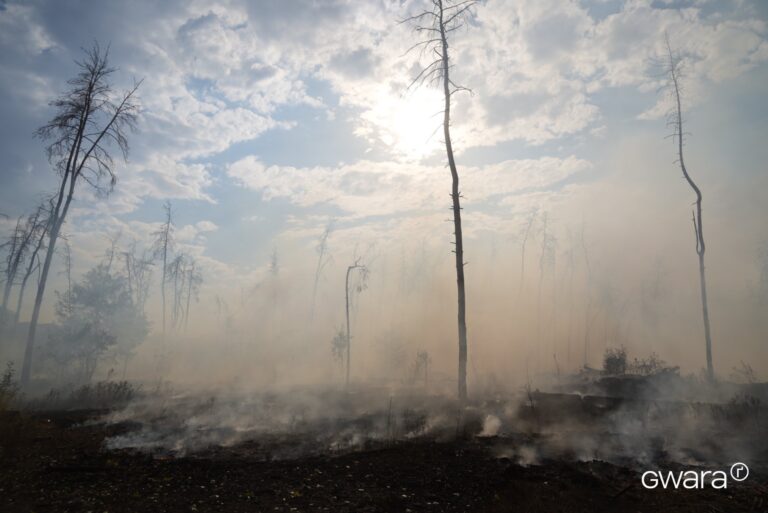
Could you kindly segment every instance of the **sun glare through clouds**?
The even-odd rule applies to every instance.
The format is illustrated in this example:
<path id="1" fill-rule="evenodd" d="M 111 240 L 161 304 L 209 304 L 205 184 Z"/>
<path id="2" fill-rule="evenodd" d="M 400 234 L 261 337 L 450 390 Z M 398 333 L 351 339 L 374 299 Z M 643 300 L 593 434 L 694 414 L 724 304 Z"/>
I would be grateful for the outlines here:
<path id="1" fill-rule="evenodd" d="M 417 160 L 430 154 L 436 150 L 442 140 L 441 130 L 442 126 L 442 106 L 440 92 L 432 88 L 423 87 L 407 91 L 400 95 L 384 92 L 380 96 L 379 101 L 373 110 L 379 124 L 384 130 L 382 140 L 397 154 L 407 160 Z"/>

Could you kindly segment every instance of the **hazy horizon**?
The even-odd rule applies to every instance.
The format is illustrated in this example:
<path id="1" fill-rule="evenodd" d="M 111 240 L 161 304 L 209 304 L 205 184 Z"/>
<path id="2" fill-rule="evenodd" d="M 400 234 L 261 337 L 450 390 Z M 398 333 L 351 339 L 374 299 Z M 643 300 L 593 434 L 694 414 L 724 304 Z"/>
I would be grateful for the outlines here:
<path id="1" fill-rule="evenodd" d="M 142 108 L 127 163 L 117 162 L 118 182 L 109 197 L 99 197 L 81 183 L 64 229 L 72 251 L 72 280 L 77 282 L 103 259 L 115 236 L 121 252 L 135 239 L 139 249 L 148 249 L 163 220 L 163 202 L 172 202 L 177 248 L 195 258 L 203 277 L 198 301 L 191 300 L 189 325 L 161 335 L 160 267 L 155 264 L 146 311 L 151 330 L 128 369 L 128 377 L 150 379 L 156 354 L 173 350 L 172 380 L 188 382 L 276 384 L 342 380 L 341 368 L 332 356 L 331 341 L 344 322 L 344 276 L 357 256 L 370 270 L 366 289 L 352 295 L 353 380 L 407 380 L 418 351 L 428 351 L 436 380 L 456 380 L 456 286 L 451 249 L 450 184 L 441 134 L 441 91 L 427 85 L 408 89 L 424 59 L 407 49 L 418 40 L 410 25 L 397 23 L 422 5 L 417 1 L 229 2 L 110 3 L 0 2 L 0 109 L 4 163 L 0 183 L 0 235 L 4 238 L 58 182 L 35 130 L 54 114 L 48 103 L 64 90 L 83 48 L 96 41 L 109 46 L 117 91 L 143 78 L 139 96 Z M 688 374 L 706 366 L 691 208 L 695 197 L 681 176 L 665 116 L 670 106 L 658 60 L 664 56 L 664 32 L 682 56 L 687 164 L 703 193 L 715 370 L 724 380 L 745 361 L 762 381 L 768 378 L 768 169 L 768 97 L 768 9 L 763 2 L 601 0 L 564 2 L 486 0 L 477 5 L 467 27 L 455 33 L 451 45 L 454 78 L 473 92 L 455 96 L 452 130 L 462 184 L 468 312 L 470 392 L 492 380 L 517 385 L 527 378 L 600 366 L 605 349 L 624 345 L 633 358 L 655 354 Z M 61 254 L 53 263 L 40 322 L 53 322 L 57 294 L 67 288 Z M 326 254 L 318 277 L 318 242 L 330 225 Z M 35 286 L 27 288 L 21 321 L 29 320 Z M 20 359 L 18 348 L 0 347 L 0 361 Z M 531 215 L 535 218 L 522 262 L 522 242 Z M 114 364 L 101 363 L 96 375 L 105 376 Z"/>

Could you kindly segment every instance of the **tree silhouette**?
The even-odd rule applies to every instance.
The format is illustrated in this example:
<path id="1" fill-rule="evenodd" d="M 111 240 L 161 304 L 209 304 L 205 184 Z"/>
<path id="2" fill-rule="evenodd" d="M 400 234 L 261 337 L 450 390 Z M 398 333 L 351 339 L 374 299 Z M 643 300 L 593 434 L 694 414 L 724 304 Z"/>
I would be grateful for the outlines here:
<path id="1" fill-rule="evenodd" d="M 79 183 L 84 181 L 102 195 L 109 194 L 116 183 L 114 160 L 109 146 L 116 145 L 125 160 L 129 149 L 127 132 L 134 129 L 139 109 L 135 96 L 141 82 L 135 83 L 132 88 L 121 95 L 116 95 L 110 82 L 111 75 L 116 71 L 108 63 L 108 48 L 104 50 L 95 42 L 92 47 L 85 51 L 85 59 L 76 62 L 79 69 L 78 74 L 68 82 L 70 89 L 51 103 L 57 112 L 49 122 L 38 129 L 37 134 L 42 140 L 49 141 L 46 154 L 60 176 L 59 188 L 53 204 L 45 258 L 43 263 L 28 333 L 21 375 L 22 386 L 27 385 L 30 378 L 36 331 L 49 272 L 55 251 L 55 247 Z"/>
<path id="2" fill-rule="evenodd" d="M 696 199 L 696 206 L 692 214 L 692 221 L 694 232 L 699 266 L 700 292 L 704 330 L 707 371 L 707 378 L 714 381 L 714 372 L 712 356 L 712 346 L 705 269 L 705 255 L 706 247 L 704 237 L 702 214 L 702 193 L 700 189 L 690 176 L 684 160 L 684 153 L 685 133 L 683 127 L 683 121 L 681 71 L 682 59 L 673 51 L 668 34 L 664 34 L 667 52 L 666 72 L 669 82 L 669 91 L 672 96 L 674 105 L 668 115 L 667 122 L 673 131 L 672 136 L 677 146 L 677 162 L 687 183 L 695 193 Z"/>
<path id="3" fill-rule="evenodd" d="M 448 35 L 464 26 L 464 17 L 477 2 L 473 0 L 454 2 L 447 0 L 431 0 L 431 9 L 427 9 L 402 21 L 415 24 L 414 31 L 425 38 L 409 49 L 421 48 L 423 52 L 435 58 L 417 74 L 410 86 L 437 83 L 442 85 L 444 102 L 443 117 L 443 132 L 447 159 L 452 179 L 451 193 L 455 243 L 455 260 L 457 281 L 458 327 L 458 395 L 461 402 L 467 399 L 467 381 L 466 377 L 467 353 L 466 301 L 463 251 L 464 253 L 461 217 L 461 198 L 459 176 L 454 155 L 450 129 L 451 121 L 451 99 L 454 94 L 469 89 L 457 85 L 450 77 L 451 66 L 450 64 Z"/>

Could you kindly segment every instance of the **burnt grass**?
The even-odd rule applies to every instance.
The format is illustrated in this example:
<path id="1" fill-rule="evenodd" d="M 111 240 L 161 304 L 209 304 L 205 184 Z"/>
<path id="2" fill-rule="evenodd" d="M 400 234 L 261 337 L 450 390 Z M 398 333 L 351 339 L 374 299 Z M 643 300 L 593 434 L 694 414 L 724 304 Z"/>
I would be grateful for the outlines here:
<path id="1" fill-rule="evenodd" d="M 493 437 L 439 441 L 421 439 L 367 447 L 343 454 L 321 454 L 286 460 L 265 461 L 254 448 L 258 439 L 224 449 L 211 448 L 201 453 L 182 457 L 103 448 L 105 439 L 137 428 L 133 425 L 92 422 L 104 412 L 80 410 L 28 414 L 16 412 L 0 412 L 0 512 L 90 511 L 97 512 L 241 512 L 295 511 L 364 512 L 670 512 L 698 512 L 768 511 L 768 488 L 764 474 L 751 476 L 745 483 L 729 483 L 727 490 L 646 490 L 641 486 L 639 470 L 600 461 L 545 460 L 526 467 L 499 455 L 501 440 Z"/>

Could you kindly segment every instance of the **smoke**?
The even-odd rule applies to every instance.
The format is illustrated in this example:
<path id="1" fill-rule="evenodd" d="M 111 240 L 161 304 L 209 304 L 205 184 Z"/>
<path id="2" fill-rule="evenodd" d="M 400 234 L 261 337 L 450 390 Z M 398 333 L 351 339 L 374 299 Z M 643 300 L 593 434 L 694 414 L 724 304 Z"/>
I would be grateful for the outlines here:
<path id="1" fill-rule="evenodd" d="M 170 383 L 177 393 L 153 392 L 107 419 L 125 425 L 127 432 L 110 440 L 109 447 L 194 453 L 215 447 L 238 448 L 253 440 L 252 450 L 265 458 L 351 449 L 423 437 L 438 439 L 474 434 L 524 465 L 559 457 L 649 462 L 664 459 L 687 463 L 765 457 L 756 428 L 764 425 L 763 407 L 729 387 L 706 388 L 694 379 L 704 364 L 704 344 L 688 190 L 678 179 L 656 131 L 648 136 L 612 139 L 597 167 L 571 183 L 568 179 L 553 189 L 517 188 L 496 197 L 486 191 L 495 187 L 476 177 L 466 181 L 465 223 L 469 354 L 469 388 L 475 404 L 465 412 L 449 400 L 456 392 L 456 290 L 450 226 L 444 213 L 416 207 L 393 216 L 341 216 L 327 236 L 327 216 L 291 218 L 270 244 L 252 254 L 239 247 L 218 249 L 232 253 L 229 265 L 197 251 L 205 279 L 199 303 L 192 304 L 190 323 L 161 337 L 157 282 L 146 306 L 154 331 L 127 364 L 126 377 L 152 390 L 157 383 Z M 765 260 L 765 203 L 757 191 L 765 191 L 765 173 L 746 173 L 742 180 L 727 180 L 718 173 L 725 165 L 709 149 L 692 154 L 691 166 L 706 187 L 707 264 L 715 369 L 720 379 L 729 379 L 733 369 L 748 361 L 752 381 L 764 380 L 768 372 Z M 600 368 L 605 350 L 621 346 L 637 359 L 656 354 L 690 381 L 659 383 L 654 394 L 634 396 L 618 404 L 587 398 L 601 393 L 595 389 L 558 401 L 535 391 L 573 392 L 569 376 L 585 367 Z M 344 364 L 334 358 L 332 341 L 345 321 L 345 270 L 359 256 L 370 271 L 366 289 L 350 288 L 352 395 L 343 394 Z M 79 262 L 103 253 L 103 248 L 77 244 Z M 21 346 L 1 345 L 3 356 L 20 362 Z M 103 362 L 94 379 L 109 375 L 114 362 Z M 523 260 L 522 243 L 533 212 L 533 220 Z M 362 192 L 351 196 L 362 205 L 366 196 Z M 326 248 L 318 265 L 318 241 Z M 473 202 L 473 196 L 485 197 L 483 206 Z M 89 234 L 72 234 L 82 242 Z"/>
<path id="2" fill-rule="evenodd" d="M 413 388 L 354 388 L 346 393 L 337 388 L 295 387 L 259 392 L 232 389 L 198 390 L 176 393 L 170 391 L 149 393 L 120 410 L 108 414 L 102 421 L 122 427 L 119 434 L 105 441 L 108 449 L 146 451 L 158 457 L 174 456 L 245 457 L 265 460 L 288 459 L 384 447 L 406 441 L 449 441 L 472 438 L 487 446 L 498 458 L 508 458 L 522 465 L 537 465 L 553 460 L 586 461 L 599 460 L 636 468 L 665 463 L 706 466 L 742 461 L 758 469 L 768 461 L 768 445 L 762 435 L 768 421 L 764 405 L 768 397 L 765 387 L 732 387 L 691 383 L 654 388 L 653 393 L 610 397 L 575 393 L 531 392 L 477 400 L 464 407 L 442 395 L 430 395 Z M 719 396 L 731 398 L 724 402 L 699 402 L 699 398 Z"/>
<path id="3" fill-rule="evenodd" d="M 466 206 L 467 294 L 471 391 L 516 390 L 530 377 L 535 387 L 587 365 L 599 368 L 605 349 L 621 346 L 640 358 L 654 353 L 686 374 L 699 372 L 705 362 L 697 266 L 686 189 L 676 182 L 654 136 L 618 145 L 605 162 L 622 170 L 595 183 L 567 185 L 555 194 L 525 193 L 496 206 L 509 215 L 488 215 Z M 341 382 L 343 371 L 332 355 L 332 338 L 344 324 L 346 267 L 359 255 L 370 271 L 366 290 L 351 290 L 352 380 L 382 384 L 409 382 L 418 352 L 428 352 L 430 391 L 453 391 L 457 350 L 455 327 L 455 274 L 450 246 L 450 227 L 442 214 L 392 220 L 338 221 L 326 241 L 328 261 L 318 281 L 314 300 L 318 242 L 326 230 L 326 218 L 297 220 L 264 250 L 263 265 L 244 271 L 231 267 L 207 270 L 217 276 L 207 280 L 188 331 L 170 335 L 164 345 L 171 361 L 168 376 L 152 376 L 152 359 L 161 341 L 156 337 L 145 343 L 143 358 L 134 365 L 134 377 L 200 385 L 250 384 L 254 387 Z M 759 252 L 766 237 L 759 206 L 753 201 L 730 208 L 717 200 L 721 197 L 739 197 L 758 184 L 719 182 L 713 169 L 700 159 L 693 164 L 714 192 L 707 199 L 707 264 L 715 369 L 723 379 L 742 361 L 749 361 L 759 379 L 768 375 L 768 360 L 762 346 L 768 335 Z M 524 273 L 521 277 L 522 239 L 531 213 L 538 212 L 526 246 Z M 271 247 L 278 247 L 279 266 L 270 264 Z M 546 238 L 542 224 L 547 213 Z"/>
<path id="4" fill-rule="evenodd" d="M 337 453 L 417 438 L 445 439 L 456 436 L 458 407 L 446 399 L 408 393 L 396 397 L 381 389 L 361 389 L 349 394 L 327 389 L 292 388 L 292 389 L 255 394 L 236 390 L 174 394 L 169 392 L 149 394 L 118 411 L 110 413 L 102 421 L 123 426 L 126 432 L 106 440 L 108 449 L 134 449 L 161 454 L 184 455 L 237 447 L 236 451 L 264 459 L 283 459 L 323 453 Z"/>
<path id="5" fill-rule="evenodd" d="M 599 368 L 604 350 L 622 345 L 639 358 L 653 353 L 686 373 L 697 373 L 704 365 L 704 344 L 688 190 L 676 178 L 665 143 L 654 133 L 613 140 L 592 169 L 552 190 L 516 187 L 493 199 L 494 184 L 483 182 L 480 169 L 467 168 L 465 219 L 470 392 L 515 391 L 529 379 L 538 387 L 585 365 Z M 182 248 L 196 255 L 204 276 L 199 303 L 192 301 L 189 325 L 161 336 L 158 272 L 146 305 L 153 332 L 130 361 L 125 377 L 144 382 L 170 381 L 178 385 L 262 387 L 341 383 L 344 369 L 333 358 L 332 341 L 345 320 L 344 270 L 359 256 L 370 271 L 366 290 L 351 290 L 352 381 L 383 385 L 410 383 L 419 352 L 429 354 L 427 379 L 430 392 L 454 392 L 457 349 L 455 328 L 456 292 L 450 228 L 445 213 L 424 209 L 392 217 L 339 217 L 327 236 L 328 216 L 291 217 L 270 242 L 252 255 L 239 246 L 215 249 L 228 254 L 228 265 L 207 255 L 202 246 Z M 707 265 L 715 370 L 724 379 L 743 361 L 749 362 L 759 380 L 768 375 L 766 302 L 765 258 L 760 251 L 766 242 L 764 203 L 754 193 L 766 189 L 764 173 L 739 181 L 722 178 L 712 150 L 701 150 L 691 155 L 691 165 L 706 186 Z M 103 256 L 106 239 L 95 233 L 80 233 L 73 228 L 75 275 L 87 270 L 88 254 Z M 0 345 L 3 358 L 20 362 L 24 342 Z M 153 228 L 144 222 L 140 231 L 126 232 L 126 239 L 139 238 L 138 252 Z M 536 214 L 522 262 L 522 243 L 532 212 Z M 96 372 L 96 380 L 107 375 L 113 362 L 104 362 Z M 487 180 L 506 179 L 502 165 Z M 325 249 L 319 267 L 318 246 L 322 241 Z M 373 188 L 365 194 L 393 194 Z M 472 202 L 473 195 L 485 198 L 482 204 Z"/>

